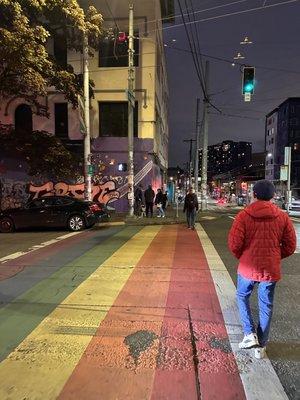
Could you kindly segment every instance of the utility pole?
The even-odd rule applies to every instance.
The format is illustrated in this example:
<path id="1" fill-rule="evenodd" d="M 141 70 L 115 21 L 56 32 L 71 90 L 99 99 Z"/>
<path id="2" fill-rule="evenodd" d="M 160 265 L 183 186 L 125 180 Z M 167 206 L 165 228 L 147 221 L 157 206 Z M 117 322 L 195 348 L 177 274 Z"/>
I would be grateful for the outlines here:
<path id="1" fill-rule="evenodd" d="M 195 159 L 195 169 L 194 173 L 195 185 L 195 193 L 198 199 L 199 183 L 199 155 L 200 141 L 201 125 L 199 120 L 200 108 L 200 98 L 197 98 L 196 120 L 196 140 Z"/>
<path id="2" fill-rule="evenodd" d="M 291 193 L 291 147 L 285 147 L 285 164 L 287 167 L 287 194 L 286 198 L 287 202 L 287 212 L 289 212 L 289 210 L 292 198 Z"/>
<path id="3" fill-rule="evenodd" d="M 182 141 L 184 142 L 188 142 L 190 143 L 189 150 L 189 185 L 191 188 L 192 182 L 192 158 L 193 142 L 196 140 L 194 139 L 186 139 Z"/>
<path id="4" fill-rule="evenodd" d="M 84 121 L 85 125 L 84 146 L 84 196 L 85 200 L 92 201 L 92 173 L 91 156 L 90 133 L 90 108 L 89 85 L 89 53 L 88 36 L 85 32 L 83 42 L 83 69 L 84 103 Z"/>
<path id="5" fill-rule="evenodd" d="M 207 207 L 204 207 L 204 202 L 206 201 L 207 191 L 207 176 L 208 154 L 208 134 L 209 112 L 209 93 L 208 95 L 209 87 L 209 61 L 206 61 L 205 68 L 205 83 L 204 106 L 203 114 L 202 137 L 202 157 L 201 180 L 201 212 Z"/>
<path id="6" fill-rule="evenodd" d="M 135 80 L 134 57 L 134 35 L 133 24 L 134 20 L 133 15 L 133 6 L 131 3 L 129 6 L 129 31 L 128 62 L 128 89 L 127 93 L 128 101 L 128 189 L 129 215 L 131 218 L 134 214 L 134 159 L 133 155 L 134 149 L 134 111 L 135 103 L 134 90 Z"/>

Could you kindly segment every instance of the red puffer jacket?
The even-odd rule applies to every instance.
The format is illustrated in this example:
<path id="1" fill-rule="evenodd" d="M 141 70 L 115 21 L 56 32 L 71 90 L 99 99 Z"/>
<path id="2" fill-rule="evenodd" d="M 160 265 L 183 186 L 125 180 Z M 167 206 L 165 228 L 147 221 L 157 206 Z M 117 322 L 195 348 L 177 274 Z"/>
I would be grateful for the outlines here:
<path id="1" fill-rule="evenodd" d="M 257 200 L 237 215 L 229 233 L 228 244 L 231 251 L 239 260 L 238 273 L 247 279 L 255 281 L 278 281 L 281 277 L 281 259 L 289 256 L 293 254 L 296 248 L 296 236 L 294 228 L 289 216 L 269 201 L 265 201 Z"/>

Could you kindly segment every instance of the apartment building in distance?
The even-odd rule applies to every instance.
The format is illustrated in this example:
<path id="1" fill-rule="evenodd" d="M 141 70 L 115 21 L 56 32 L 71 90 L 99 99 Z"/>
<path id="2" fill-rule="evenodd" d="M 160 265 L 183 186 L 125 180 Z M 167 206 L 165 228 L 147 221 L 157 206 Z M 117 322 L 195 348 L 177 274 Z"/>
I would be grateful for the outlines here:
<path id="1" fill-rule="evenodd" d="M 226 173 L 229 171 L 234 170 L 240 168 L 247 167 L 251 164 L 252 156 L 252 143 L 243 141 L 237 142 L 231 140 L 227 140 L 213 145 L 208 146 L 208 174 L 210 179 L 215 175 Z M 200 171 L 201 169 L 202 151 L 200 151 L 199 161 Z"/>
<path id="2" fill-rule="evenodd" d="M 97 188 L 92 193 L 102 193 L 101 200 L 120 211 L 126 211 L 128 206 L 127 193 L 128 105 L 126 90 L 128 86 L 128 41 L 118 41 L 119 32 L 128 34 L 129 14 L 129 2 L 125 0 L 96 0 L 88 2 L 78 1 L 84 6 L 94 4 L 103 16 L 105 32 L 98 50 L 90 60 L 90 78 L 94 83 L 94 96 L 91 100 L 90 111 L 92 162 L 95 167 L 94 184 Z M 134 10 L 135 84 L 134 135 L 134 155 L 135 185 L 140 184 L 145 188 L 150 183 L 155 188 L 161 187 L 166 181 L 168 162 L 168 142 L 169 138 L 168 119 L 168 102 L 169 96 L 163 36 L 163 23 L 172 23 L 174 15 L 174 0 L 132 0 Z M 83 137 L 80 128 L 79 111 L 66 102 L 63 94 L 50 90 L 43 101 L 50 114 L 49 119 L 35 114 L 21 97 L 13 99 L 8 106 L 1 107 L 0 117 L 1 123 L 26 126 L 32 130 L 44 130 L 58 136 L 69 146 L 78 147 L 81 153 Z M 49 51 L 62 63 L 72 65 L 76 74 L 82 73 L 82 54 L 67 51 L 66 44 L 62 35 L 49 41 Z M 79 188 L 75 195 L 83 196 L 83 191 Z M 52 187 L 56 187 L 54 181 Z"/>
<path id="3" fill-rule="evenodd" d="M 265 170 L 265 175 L 266 179 L 272 180 L 276 186 L 281 187 L 283 183 L 280 180 L 280 166 L 284 164 L 284 148 L 287 146 L 291 147 L 291 188 L 294 195 L 299 196 L 300 194 L 300 96 L 287 99 L 272 111 L 266 115 L 265 134 L 265 151 L 266 155 Z"/>

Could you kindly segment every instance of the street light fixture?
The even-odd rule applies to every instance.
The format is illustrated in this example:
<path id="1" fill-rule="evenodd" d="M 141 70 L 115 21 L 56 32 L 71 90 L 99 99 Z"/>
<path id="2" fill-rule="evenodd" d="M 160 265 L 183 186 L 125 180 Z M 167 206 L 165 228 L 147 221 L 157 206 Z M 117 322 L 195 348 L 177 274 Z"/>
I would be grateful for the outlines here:
<path id="1" fill-rule="evenodd" d="M 240 42 L 241 45 L 245 45 L 252 44 L 254 43 L 250 40 L 249 39 L 246 35 L 244 39 L 244 40 Z"/>
<path id="2" fill-rule="evenodd" d="M 236 56 L 235 55 L 234 60 L 245 59 L 245 58 L 239 51 Z"/>

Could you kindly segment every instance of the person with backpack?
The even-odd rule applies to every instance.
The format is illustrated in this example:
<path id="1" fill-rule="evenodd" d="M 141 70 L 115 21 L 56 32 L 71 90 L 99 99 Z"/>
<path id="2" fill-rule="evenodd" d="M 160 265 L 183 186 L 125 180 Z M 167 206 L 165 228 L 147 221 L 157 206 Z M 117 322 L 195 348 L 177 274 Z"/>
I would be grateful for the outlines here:
<path id="1" fill-rule="evenodd" d="M 193 188 L 189 188 L 189 190 L 186 196 L 185 196 L 183 212 L 186 212 L 187 222 L 188 228 L 193 230 L 195 229 L 195 225 L 196 211 L 197 213 L 199 207 L 198 204 L 198 200 L 196 195 L 194 192 Z"/>
<path id="2" fill-rule="evenodd" d="M 146 217 L 149 217 L 149 212 L 150 214 L 150 216 L 153 217 L 153 204 L 155 196 L 155 192 L 153 190 L 151 185 L 149 185 L 147 189 L 146 189 L 144 193 L 144 197 L 146 205 Z"/>
<path id="3" fill-rule="evenodd" d="M 247 207 L 237 215 L 228 236 L 228 242 L 229 248 L 235 257 L 239 260 L 237 282 L 237 301 L 245 338 L 239 344 L 240 349 L 247 349 L 255 347 L 255 357 L 259 359 L 265 357 L 272 316 L 275 286 L 281 277 L 281 260 L 293 254 L 296 248 L 296 237 L 295 230 L 289 216 L 270 201 L 275 193 L 275 188 L 272 182 L 264 179 L 256 183 L 253 188 L 254 202 Z M 257 329 L 254 324 L 250 307 L 250 297 L 256 284 L 258 288 L 258 297 L 259 319 Z"/>

